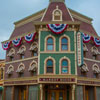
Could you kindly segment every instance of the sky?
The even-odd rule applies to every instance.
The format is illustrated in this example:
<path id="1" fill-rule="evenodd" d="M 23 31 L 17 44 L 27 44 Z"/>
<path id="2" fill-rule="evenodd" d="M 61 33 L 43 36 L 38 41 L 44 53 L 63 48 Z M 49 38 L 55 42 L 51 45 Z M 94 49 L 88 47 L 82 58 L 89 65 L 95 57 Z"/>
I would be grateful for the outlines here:
<path id="1" fill-rule="evenodd" d="M 14 29 L 14 25 L 13 23 L 30 15 L 35 13 L 36 12 L 37 12 L 47 7 L 49 3 L 49 0 L 0 0 L 0 42 L 7 40 L 8 40 Z M 91 18 L 93 18 L 93 25 L 95 29 L 99 36 L 100 36 L 100 24 L 99 26 L 100 22 L 100 0 L 65 0 L 67 7 L 72 9 Z M 2 48 L 1 42 L 0 44 L 0 59 L 5 59 L 5 52 Z"/>

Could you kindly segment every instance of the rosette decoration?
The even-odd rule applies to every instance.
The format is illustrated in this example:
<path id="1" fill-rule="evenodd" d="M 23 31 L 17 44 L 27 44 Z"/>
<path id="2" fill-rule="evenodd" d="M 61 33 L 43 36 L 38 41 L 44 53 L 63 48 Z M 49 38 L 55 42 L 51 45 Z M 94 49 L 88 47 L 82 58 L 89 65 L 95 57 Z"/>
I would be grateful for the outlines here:
<path id="1" fill-rule="evenodd" d="M 16 47 L 17 47 L 21 44 L 22 38 L 19 38 L 15 40 L 12 40 L 13 45 Z"/>
<path id="2" fill-rule="evenodd" d="M 85 43 L 87 43 L 92 39 L 91 36 L 88 35 L 83 33 L 83 37 L 82 35 L 83 41 Z"/>
<path id="3" fill-rule="evenodd" d="M 11 41 L 9 41 L 7 42 L 3 44 L 2 43 L 2 47 L 5 51 L 6 50 L 10 47 Z"/>
<path id="4" fill-rule="evenodd" d="M 32 33 L 30 34 L 29 34 L 25 36 L 24 37 L 25 41 L 28 43 L 32 42 L 34 40 L 36 33 Z"/>
<path id="5" fill-rule="evenodd" d="M 64 32 L 68 25 L 69 24 L 47 24 L 47 26 L 52 32 L 56 34 L 60 34 Z"/>
<path id="6" fill-rule="evenodd" d="M 100 46 L 100 39 L 98 39 L 94 37 L 93 39 L 94 43 L 97 47 Z"/>

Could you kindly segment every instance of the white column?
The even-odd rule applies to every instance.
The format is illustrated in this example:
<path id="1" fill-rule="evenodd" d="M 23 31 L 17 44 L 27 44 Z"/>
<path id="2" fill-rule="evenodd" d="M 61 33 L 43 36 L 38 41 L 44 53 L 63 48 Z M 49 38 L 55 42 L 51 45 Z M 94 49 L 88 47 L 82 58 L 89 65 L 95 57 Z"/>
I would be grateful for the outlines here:
<path id="1" fill-rule="evenodd" d="M 43 100 L 43 86 L 44 85 L 40 84 L 40 100 Z"/>
<path id="2" fill-rule="evenodd" d="M 72 100 L 75 100 L 75 85 L 72 85 Z"/>

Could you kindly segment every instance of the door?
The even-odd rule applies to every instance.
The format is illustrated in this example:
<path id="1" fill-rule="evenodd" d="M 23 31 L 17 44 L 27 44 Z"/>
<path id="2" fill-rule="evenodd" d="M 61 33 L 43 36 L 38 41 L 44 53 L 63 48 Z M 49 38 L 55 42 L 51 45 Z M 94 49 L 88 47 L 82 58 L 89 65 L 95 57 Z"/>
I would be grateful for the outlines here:
<path id="1" fill-rule="evenodd" d="M 51 90 L 49 96 L 49 100 L 65 100 L 65 91 L 63 90 Z"/>
<path id="2" fill-rule="evenodd" d="M 26 88 L 22 87 L 23 88 L 19 88 L 19 100 L 26 100 Z"/>
<path id="3" fill-rule="evenodd" d="M 89 92 L 87 88 L 85 92 L 86 92 L 85 96 L 86 94 L 86 100 L 89 100 Z"/>

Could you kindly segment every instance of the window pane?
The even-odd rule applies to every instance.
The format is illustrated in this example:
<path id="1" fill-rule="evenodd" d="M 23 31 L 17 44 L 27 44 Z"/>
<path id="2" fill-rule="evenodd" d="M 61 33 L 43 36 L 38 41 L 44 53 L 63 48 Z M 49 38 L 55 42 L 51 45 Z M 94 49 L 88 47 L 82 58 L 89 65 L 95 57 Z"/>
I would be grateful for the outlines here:
<path id="1" fill-rule="evenodd" d="M 49 44 L 53 44 L 53 39 L 52 38 L 48 38 L 47 43 Z"/>
<path id="2" fill-rule="evenodd" d="M 68 42 L 69 41 L 65 38 L 63 38 L 61 42 L 63 43 L 61 44 L 67 44 Z"/>
<path id="3" fill-rule="evenodd" d="M 66 45 L 62 45 L 62 50 L 68 50 L 67 43 Z"/>
<path id="4" fill-rule="evenodd" d="M 47 50 L 53 50 L 53 45 L 48 45 L 47 48 Z"/>
<path id="5" fill-rule="evenodd" d="M 53 73 L 53 67 L 47 67 L 47 73 Z"/>
<path id="6" fill-rule="evenodd" d="M 68 73 L 68 68 L 66 67 L 62 67 L 62 73 Z"/>
<path id="7" fill-rule="evenodd" d="M 53 66 L 53 61 L 52 60 L 48 60 L 47 63 L 47 68 L 49 66 Z"/>
<path id="8" fill-rule="evenodd" d="M 68 66 L 68 61 L 67 60 L 63 60 L 62 62 L 62 66 Z"/>
<path id="9" fill-rule="evenodd" d="M 62 63 L 62 73 L 68 73 L 68 61 L 67 60 L 63 60 Z"/>

